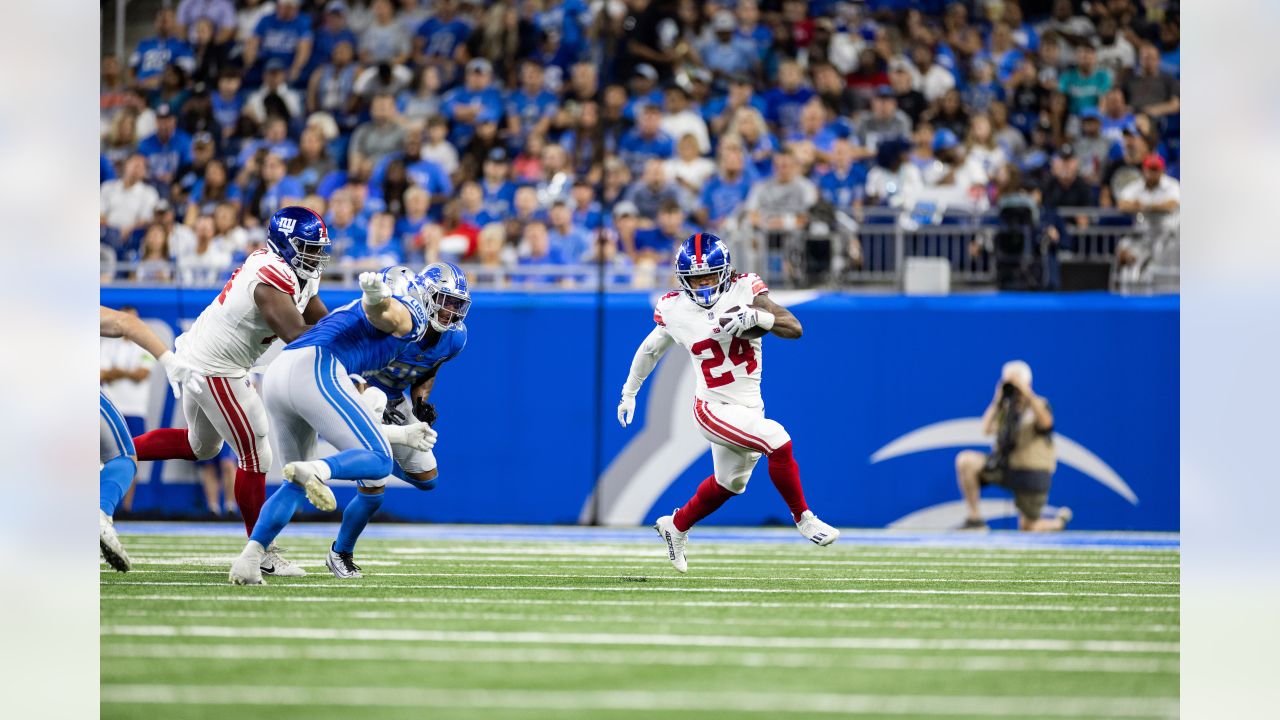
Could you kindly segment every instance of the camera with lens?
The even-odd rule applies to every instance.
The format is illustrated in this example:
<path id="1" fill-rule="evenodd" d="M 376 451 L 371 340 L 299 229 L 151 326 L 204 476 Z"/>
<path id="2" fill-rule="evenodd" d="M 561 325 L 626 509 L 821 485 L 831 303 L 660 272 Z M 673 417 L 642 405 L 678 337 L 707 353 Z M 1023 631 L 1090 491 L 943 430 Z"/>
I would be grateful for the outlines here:
<path id="1" fill-rule="evenodd" d="M 988 471 L 1006 470 L 1008 466 L 1009 455 L 1016 445 L 1020 413 L 1017 409 L 1017 402 L 1021 394 L 1020 390 L 1013 383 L 1004 382 L 1001 387 L 999 417 L 996 439 L 992 452 L 988 455 L 984 469 Z"/>

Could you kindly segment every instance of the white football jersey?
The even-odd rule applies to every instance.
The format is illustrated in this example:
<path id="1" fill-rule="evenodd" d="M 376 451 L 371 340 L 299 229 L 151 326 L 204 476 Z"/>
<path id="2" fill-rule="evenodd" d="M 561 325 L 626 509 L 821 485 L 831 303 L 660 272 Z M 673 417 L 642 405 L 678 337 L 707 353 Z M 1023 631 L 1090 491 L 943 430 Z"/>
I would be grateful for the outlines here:
<path id="1" fill-rule="evenodd" d="M 697 383 L 695 397 L 710 402 L 721 402 L 756 408 L 763 407 L 760 384 L 763 365 L 762 340 L 735 337 L 723 332 L 718 322 L 721 315 L 734 306 L 749 307 L 756 295 L 769 291 L 759 275 L 747 273 L 738 275 L 727 290 L 710 309 L 699 306 L 682 291 L 673 291 L 660 298 L 655 307 L 654 320 L 667 331 L 677 343 L 689 351 Z"/>
<path id="2" fill-rule="evenodd" d="M 241 267 L 234 272 L 218 296 L 199 316 L 189 330 L 178 337 L 175 344 L 179 356 L 191 362 L 202 374 L 227 377 L 243 377 L 277 338 L 254 301 L 254 292 L 259 284 L 265 283 L 291 296 L 301 314 L 318 290 L 319 280 L 301 281 L 287 262 L 267 249 L 260 249 L 249 255 Z"/>

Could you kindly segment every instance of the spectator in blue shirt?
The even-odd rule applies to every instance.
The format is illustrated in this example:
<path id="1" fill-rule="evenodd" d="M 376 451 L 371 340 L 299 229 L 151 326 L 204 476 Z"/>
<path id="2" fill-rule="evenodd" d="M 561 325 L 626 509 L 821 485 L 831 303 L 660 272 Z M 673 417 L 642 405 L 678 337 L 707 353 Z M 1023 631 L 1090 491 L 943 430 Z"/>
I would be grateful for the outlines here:
<path id="1" fill-rule="evenodd" d="M 649 102 L 641 109 L 638 124 L 624 135 L 619 145 L 619 154 L 633 174 L 638 175 L 642 172 L 646 161 L 654 159 L 665 160 L 674 155 L 674 143 L 671 137 L 660 129 L 662 113 L 658 105 Z"/>
<path id="2" fill-rule="evenodd" d="M 233 41 L 237 23 L 235 6 L 232 0 L 181 0 L 177 6 L 175 19 L 178 30 L 177 34 L 185 37 L 194 43 L 196 25 L 199 20 L 206 19 L 213 25 L 217 42 L 224 43 Z"/>
<path id="3" fill-rule="evenodd" d="M 396 151 L 384 156 L 375 163 L 369 182 L 371 187 L 380 186 L 385 176 L 387 167 L 392 160 L 398 159 L 404 161 L 406 174 L 410 183 L 426 189 L 435 202 L 442 202 L 454 191 L 450 176 L 436 163 L 422 156 L 422 131 L 417 129 L 406 132 L 403 151 Z"/>
<path id="4" fill-rule="evenodd" d="M 736 36 L 751 42 L 755 48 L 759 61 L 763 63 L 767 58 L 772 48 L 774 38 L 771 29 L 759 23 L 760 17 L 758 3 L 754 0 L 740 0 L 737 4 L 737 11 Z"/>
<path id="5" fill-rule="evenodd" d="M 777 140 L 769 131 L 761 114 L 752 107 L 739 108 L 726 133 L 741 138 L 755 173 L 761 177 L 766 177 L 772 174 L 772 157 L 781 147 Z"/>
<path id="6" fill-rule="evenodd" d="M 755 177 L 754 173 L 748 174 L 745 150 L 741 138 L 730 136 L 722 140 L 718 148 L 718 169 L 702 188 L 699 207 L 693 214 L 699 225 L 715 229 L 740 208 L 748 195 Z"/>
<path id="7" fill-rule="evenodd" d="M 509 181 L 510 167 L 506 152 L 501 148 L 493 148 L 485 159 L 483 166 L 483 176 L 480 184 L 484 199 L 484 210 L 492 219 L 505 219 L 514 213 L 514 203 L 517 187 Z"/>
<path id="8" fill-rule="evenodd" d="M 331 253 L 334 259 L 338 260 L 365 247 L 367 243 L 367 229 L 356 215 L 354 202 L 347 191 L 341 190 L 334 193 L 330 202 L 329 213 L 325 219 L 329 238 L 332 244 Z"/>
<path id="9" fill-rule="evenodd" d="M 155 182 L 165 187 L 176 179 L 177 170 L 191 159 L 191 136 L 177 128 L 177 119 L 169 105 L 165 104 L 156 108 L 156 133 L 140 141 L 138 152 L 146 157 L 149 177 Z"/>
<path id="10" fill-rule="evenodd" d="M 812 89 L 802 84 L 803 76 L 800 66 L 794 59 L 787 59 L 779 64 L 778 73 L 778 85 L 767 92 L 764 97 L 768 110 L 765 117 L 771 122 L 776 125 L 783 134 L 789 134 L 798 128 L 800 111 L 806 102 L 815 94 Z"/>
<path id="11" fill-rule="evenodd" d="M 241 87 L 241 78 L 239 70 L 228 66 L 222 70 L 219 77 L 216 91 L 210 96 L 213 118 L 219 129 L 220 138 L 224 141 L 230 138 L 235 131 L 244 103 L 244 98 L 240 91 Z"/>
<path id="12" fill-rule="evenodd" d="M 656 217 L 661 206 L 668 201 L 680 204 L 683 198 L 680 187 L 674 182 L 666 180 L 665 162 L 652 157 L 645 164 L 639 179 L 630 185 L 622 195 L 622 199 L 634 203 L 639 211 L 643 225 L 651 225 Z"/>
<path id="13" fill-rule="evenodd" d="M 487 59 L 477 58 L 468 62 L 465 69 L 464 84 L 449 91 L 443 96 L 441 113 L 451 121 L 450 141 L 459 146 L 466 145 L 474 135 L 475 129 L 481 123 L 498 121 L 503 116 L 503 104 L 500 92 L 494 87 L 492 65 Z"/>
<path id="14" fill-rule="evenodd" d="M 638 230 L 635 238 L 637 262 L 667 263 L 677 245 L 690 234 L 690 229 L 685 224 L 685 215 L 679 204 L 673 200 L 666 200 L 660 206 L 657 215 L 657 223 L 651 227 Z"/>
<path id="15" fill-rule="evenodd" d="M 979 53 L 976 59 L 981 59 L 992 63 L 996 71 L 996 77 L 1000 83 L 1007 83 L 1021 60 L 1023 53 L 1014 39 L 1011 27 L 1006 22 L 996 22 L 992 28 L 987 48 Z"/>
<path id="16" fill-rule="evenodd" d="M 447 70 L 451 68 L 455 49 L 460 43 L 464 43 L 470 33 L 470 27 L 463 20 L 456 18 L 456 0 L 437 0 L 433 3 L 434 17 L 427 19 L 418 29 L 414 41 L 414 55 L 419 65 L 437 65 Z"/>
<path id="17" fill-rule="evenodd" d="M 297 146 L 288 136 L 288 127 L 286 121 L 282 118 L 273 116 L 268 118 L 265 124 L 262 138 L 245 143 L 240 152 L 237 159 L 237 165 L 242 166 L 260 149 L 264 148 L 287 161 L 293 158 L 298 152 Z"/>
<path id="18" fill-rule="evenodd" d="M 337 262 L 340 267 L 349 268 L 353 271 L 374 270 L 393 265 L 404 264 L 406 258 L 399 243 L 395 241 L 395 218 L 390 213 L 378 212 L 373 215 L 368 223 L 365 243 L 358 245 L 353 244 L 343 257 Z"/>
<path id="19" fill-rule="evenodd" d="M 752 78 L 744 74 L 730 76 L 728 83 L 728 93 L 712 99 L 702 105 L 702 114 L 712 136 L 719 136 L 724 132 L 732 121 L 735 112 L 742 107 L 752 107 L 762 115 L 768 110 L 762 97 L 755 94 Z"/>
<path id="20" fill-rule="evenodd" d="M 727 10 L 720 10 L 713 18 L 711 24 L 713 35 L 698 45 L 698 51 L 704 66 L 721 79 L 738 74 L 753 73 L 759 65 L 761 59 L 754 43 L 749 39 L 735 35 L 737 24 L 732 13 Z"/>
<path id="21" fill-rule="evenodd" d="M 553 202 L 549 212 L 550 225 L 547 232 L 549 241 L 552 247 L 558 250 L 560 256 L 570 263 L 580 262 L 591 248 L 591 237 L 585 228 L 575 225 L 573 221 L 573 212 L 567 199 L 558 197 Z"/>
<path id="22" fill-rule="evenodd" d="M 458 208 L 459 220 L 479 228 L 483 228 L 492 223 L 502 220 L 491 215 L 484 209 L 484 196 L 480 184 L 475 181 L 466 181 L 460 187 Z"/>
<path id="23" fill-rule="evenodd" d="M 331 0 L 326 5 L 320 29 L 315 32 L 314 46 L 310 63 L 311 70 L 330 61 L 334 48 L 341 42 L 348 42 L 354 50 L 359 44 L 359 40 L 355 33 L 349 26 L 347 21 L 348 7 L 342 0 Z"/>
<path id="24" fill-rule="evenodd" d="M 600 203 L 595 200 L 595 189 L 592 183 L 581 177 L 574 181 L 571 191 L 571 197 L 573 201 L 573 224 L 592 232 L 599 228 L 602 218 L 602 208 Z"/>
<path id="25" fill-rule="evenodd" d="M 839 210 L 848 212 L 861 207 L 865 196 L 865 188 L 868 171 L 866 164 L 862 162 L 855 162 L 855 154 L 853 144 L 847 139 L 837 139 L 832 150 L 830 166 L 826 172 L 818 174 L 816 182 L 821 198 Z"/>
<path id="26" fill-rule="evenodd" d="M 171 65 L 177 65 L 189 74 L 195 69 L 195 60 L 189 44 L 176 35 L 178 29 L 173 10 L 169 8 L 163 8 L 157 12 L 154 24 L 156 35 L 141 41 L 130 57 L 129 64 L 135 81 L 144 88 L 151 90 L 158 89 L 165 69 Z"/>
<path id="27" fill-rule="evenodd" d="M 423 227 L 428 224 L 431 207 L 430 195 L 425 189 L 417 186 L 410 185 L 404 192 L 403 201 L 404 215 L 396 220 L 395 234 L 407 257 L 420 255 L 422 247 L 419 235 Z"/>
<path id="28" fill-rule="evenodd" d="M 565 258 L 561 254 L 558 249 L 551 245 L 546 226 L 542 221 L 532 220 L 524 226 L 522 236 L 522 252 L 516 263 L 519 268 L 535 268 L 539 266 L 553 266 L 566 264 Z M 540 272 L 512 272 L 511 277 L 513 282 L 536 286 L 554 285 L 558 280 L 561 274 L 544 270 Z"/>
<path id="29" fill-rule="evenodd" d="M 628 85 L 629 96 L 623 111 L 623 116 L 627 121 L 635 122 L 639 116 L 643 106 L 647 104 L 654 104 L 660 108 L 664 100 L 664 94 L 658 86 L 659 74 L 653 66 L 646 63 L 642 63 L 635 66 L 633 73 Z"/>
<path id="30" fill-rule="evenodd" d="M 252 36 L 246 40 L 243 55 L 246 67 L 259 68 L 272 59 L 282 61 L 289 69 L 287 77 L 290 83 L 298 83 L 302 78 L 303 71 L 309 64 L 313 43 L 310 18 L 299 13 L 300 0 L 277 0 L 275 13 L 263 17 L 258 23 Z"/>
<path id="31" fill-rule="evenodd" d="M 555 95 L 544 88 L 545 72 L 540 64 L 527 60 L 520 65 L 520 87 L 508 93 L 505 100 L 505 107 L 508 136 L 513 138 L 517 147 L 522 147 L 530 134 L 535 133 L 547 136 L 554 116 L 559 108 L 560 102 Z"/>

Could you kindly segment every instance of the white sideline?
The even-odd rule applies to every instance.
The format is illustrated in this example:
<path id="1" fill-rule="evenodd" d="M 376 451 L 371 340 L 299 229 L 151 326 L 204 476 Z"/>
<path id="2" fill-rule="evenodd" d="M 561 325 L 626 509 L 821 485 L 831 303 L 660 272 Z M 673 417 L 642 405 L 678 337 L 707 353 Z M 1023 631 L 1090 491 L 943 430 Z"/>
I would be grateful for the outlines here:
<path id="1" fill-rule="evenodd" d="M 1098 585 L 1103 584 L 1180 586 L 1179 581 L 1059 579 L 1019 578 L 1012 579 L 990 578 L 853 577 L 807 577 L 794 579 L 805 582 L 869 582 L 973 583 L 998 584 L 1014 583 L 1027 584 L 1067 584 Z M 378 577 L 482 577 L 616 579 L 625 572 L 621 568 L 619 573 L 606 574 L 552 573 L 487 573 L 465 572 L 381 572 L 369 574 Z M 680 579 L 685 582 L 695 580 L 738 581 L 778 581 L 780 578 L 765 576 L 720 576 L 699 574 Z M 218 574 L 215 570 L 176 569 L 156 570 L 132 569 L 132 574 L 197 574 L 201 575 Z M 115 570 L 105 565 L 99 568 L 102 574 L 112 576 Z"/>
<path id="2" fill-rule="evenodd" d="M 1087 612 L 1124 613 L 1179 613 L 1176 607 L 1143 605 L 1123 606 L 1090 606 L 1086 608 L 1072 605 L 964 604 L 817 602 L 724 601 L 673 601 L 657 598 L 642 600 L 485 598 L 449 598 L 449 604 L 510 605 L 680 607 L 733 608 L 875 609 L 944 611 L 949 612 L 960 610 L 985 612 L 1000 611 L 1056 612 L 1076 613 Z M 431 599 L 419 596 L 350 597 L 305 595 L 255 594 L 247 593 L 218 595 L 169 595 L 161 594 L 143 595 L 101 596 L 100 602 L 116 601 L 128 603 L 154 601 L 212 602 L 325 603 L 409 604 L 420 605 Z M 316 587 L 310 585 L 296 587 Z"/>
<path id="3" fill-rule="evenodd" d="M 651 650 L 599 650 L 540 648 L 476 648 L 291 644 L 188 644 L 104 643 L 100 653 L 103 658 L 220 660 L 224 661 L 267 660 L 380 661 L 474 663 L 543 663 L 688 666 L 759 668 L 839 668 L 868 670 L 1010 672 L 1071 672 L 1121 674 L 1177 674 L 1180 668 L 1177 659 L 1078 656 L 1056 657 L 964 656 L 939 657 L 889 654 L 841 655 L 806 653 L 759 653 Z"/>
<path id="4" fill-rule="evenodd" d="M 959 715 L 1024 716 L 1032 706 L 1038 716 L 1107 718 L 1171 717 L 1177 714 L 1178 702 L 1175 698 L 1115 698 L 841 694 L 829 693 L 697 692 L 683 691 L 546 691 L 538 690 L 327 687 L 309 687 L 278 685 L 212 685 L 102 684 L 100 701 L 107 703 L 324 706 L 560 710 L 662 710 L 723 713 L 727 711 L 759 713 L 800 712 L 832 714 L 866 713 L 949 716 Z"/>
<path id="5" fill-rule="evenodd" d="M 181 637 L 220 637 L 243 638 L 248 631 L 258 638 L 321 640 L 355 640 L 367 642 L 445 642 L 525 644 L 623 645 L 817 649 L 888 650 L 955 650 L 1124 653 L 1178 653 L 1178 642 L 1144 641 L 1075 640 L 1038 638 L 1001 639 L 868 637 L 796 637 L 666 634 L 585 633 L 518 631 L 456 631 L 355 628 L 253 627 L 210 625 L 130 625 L 102 625 L 101 636 Z"/>
<path id="6" fill-rule="evenodd" d="M 974 623 L 942 621 L 866 620 L 786 618 L 717 617 L 681 617 L 676 622 L 680 625 L 794 627 L 827 628 L 881 628 L 899 630 L 987 630 L 1004 632 L 1039 631 L 1077 632 L 1083 629 L 1098 632 L 1118 632 L 1167 634 L 1180 632 L 1179 626 L 1170 624 L 1100 624 L 1083 622 L 1067 624 L 1026 624 L 1002 622 Z M 431 620 L 609 624 L 671 624 L 672 618 L 622 614 L 535 614 L 514 612 L 486 612 L 382 611 L 340 610 L 332 615 L 341 618 L 380 620 Z M 231 618 L 280 620 L 285 618 L 310 617 L 311 613 L 301 610 L 285 614 L 277 608 L 270 612 L 224 610 L 166 610 L 165 617 L 182 618 Z M 125 609 L 112 612 L 112 617 L 132 617 L 155 618 L 155 610 Z"/>
<path id="7" fill-rule="evenodd" d="M 872 588 L 817 588 L 801 590 L 790 588 L 721 588 L 661 586 L 647 587 L 648 583 L 637 583 L 624 587 L 587 586 L 457 585 L 429 584 L 392 584 L 378 583 L 375 587 L 383 589 L 502 591 L 658 592 L 699 593 L 784 594 L 879 594 L 946 595 L 1074 597 L 1180 598 L 1179 593 L 1080 592 L 1058 591 L 1020 591 Z M 215 587 L 226 585 L 226 582 L 138 581 L 113 578 L 105 585 Z M 310 583 L 279 586 L 299 588 L 366 589 L 361 583 Z M 616 574 L 604 577 L 620 580 Z M 1089 607 L 1082 607 L 1078 610 L 1087 611 Z"/>

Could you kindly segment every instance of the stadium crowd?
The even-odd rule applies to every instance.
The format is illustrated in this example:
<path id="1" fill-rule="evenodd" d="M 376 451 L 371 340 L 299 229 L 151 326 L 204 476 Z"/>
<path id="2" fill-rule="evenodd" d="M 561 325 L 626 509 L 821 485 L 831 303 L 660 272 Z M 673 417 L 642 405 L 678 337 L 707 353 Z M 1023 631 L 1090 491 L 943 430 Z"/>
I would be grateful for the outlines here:
<path id="1" fill-rule="evenodd" d="M 862 2 L 775 0 L 356 1 L 183 0 L 156 13 L 153 34 L 139 42 L 125 62 L 110 55 L 101 60 L 101 242 L 105 278 L 214 286 L 263 241 L 262 222 L 282 204 L 303 204 L 326 218 L 337 272 L 446 259 L 466 264 L 481 285 L 575 285 L 587 277 L 554 267 L 604 259 L 639 286 L 653 275 L 628 270 L 667 264 L 673 247 L 694 228 L 726 232 L 744 228 L 778 231 L 805 226 L 815 214 L 927 206 L 984 211 L 1013 196 L 1034 204 L 1047 237 L 1059 243 L 1065 223 L 1088 223 L 1087 217 L 1058 218 L 1056 208 L 1098 206 L 1136 214 L 1176 212 L 1178 200 L 1179 27 L 1176 0 L 869 0 Z"/>

